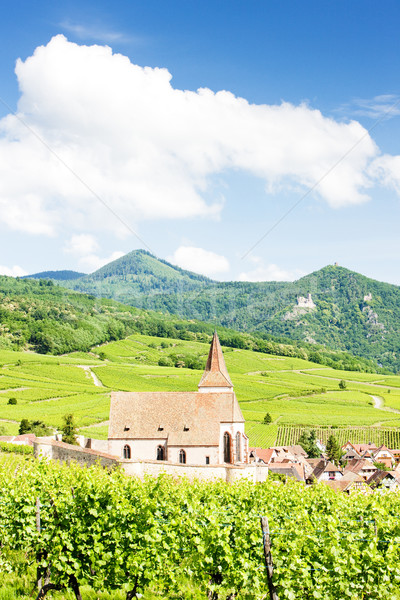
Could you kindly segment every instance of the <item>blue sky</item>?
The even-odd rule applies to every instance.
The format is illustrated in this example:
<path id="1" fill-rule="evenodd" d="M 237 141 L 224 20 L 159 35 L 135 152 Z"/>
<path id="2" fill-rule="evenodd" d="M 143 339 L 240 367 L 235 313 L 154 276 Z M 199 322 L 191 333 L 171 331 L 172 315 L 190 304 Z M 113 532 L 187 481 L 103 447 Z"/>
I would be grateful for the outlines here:
<path id="1" fill-rule="evenodd" d="M 344 1 L 326 2 L 195 1 L 65 2 L 17 2 L 2 16 L 0 66 L 0 272 L 13 274 L 68 268 L 87 272 L 139 246 L 183 266 L 219 279 L 293 279 L 334 262 L 377 279 L 399 284 L 400 157 L 399 2 Z"/>

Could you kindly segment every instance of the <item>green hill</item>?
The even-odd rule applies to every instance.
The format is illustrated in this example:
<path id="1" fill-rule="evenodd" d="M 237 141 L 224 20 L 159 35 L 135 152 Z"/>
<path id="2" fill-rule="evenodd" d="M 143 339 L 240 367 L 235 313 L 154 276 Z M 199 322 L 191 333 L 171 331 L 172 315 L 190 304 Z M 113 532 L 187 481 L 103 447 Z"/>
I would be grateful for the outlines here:
<path id="1" fill-rule="evenodd" d="M 115 340 L 122 339 L 135 332 L 147 335 L 209 342 L 214 328 L 214 324 L 191 320 L 184 320 L 176 316 L 139 309 L 110 300 L 69 290 L 54 284 L 52 280 L 39 280 L 23 279 L 1 276 L 0 281 L 0 348 L 33 350 L 40 353 L 58 355 L 73 351 L 88 351 L 92 346 Z M 348 353 L 339 352 L 302 342 L 283 343 L 269 336 L 263 338 L 255 334 L 239 333 L 231 329 L 218 327 L 220 339 L 226 346 L 279 355 L 311 359 L 328 366 L 364 371 L 376 371 L 378 367 L 371 361 L 354 357 Z"/>
<path id="2" fill-rule="evenodd" d="M 181 269 L 158 259 L 145 251 L 137 250 L 113 262 L 92 274 L 73 281 L 61 282 L 65 286 L 100 297 L 112 298 L 135 307 L 160 311 L 189 319 L 215 322 L 232 329 L 243 332 L 253 332 L 263 336 L 277 336 L 284 340 L 315 343 L 340 351 L 346 351 L 372 360 L 393 370 L 400 371 L 400 287 L 376 281 L 339 266 L 328 266 L 294 282 L 217 282 Z M 297 305 L 297 298 L 311 293 L 315 308 L 302 308 Z"/>
<path id="3" fill-rule="evenodd" d="M 56 281 L 61 280 L 67 281 L 70 280 L 74 280 L 83 277 L 85 273 L 68 270 L 59 270 L 55 271 L 45 271 L 25 276 L 22 277 L 22 279 L 28 278 L 33 279 L 51 279 Z"/>

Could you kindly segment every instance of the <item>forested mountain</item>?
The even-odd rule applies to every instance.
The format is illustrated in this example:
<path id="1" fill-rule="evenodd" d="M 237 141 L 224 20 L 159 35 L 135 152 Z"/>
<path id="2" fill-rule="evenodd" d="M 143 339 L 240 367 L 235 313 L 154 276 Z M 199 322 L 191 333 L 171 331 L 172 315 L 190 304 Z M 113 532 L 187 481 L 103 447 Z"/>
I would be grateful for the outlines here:
<path id="1" fill-rule="evenodd" d="M 45 271 L 22 277 L 22 279 L 26 278 L 35 279 L 47 279 L 60 280 L 64 280 L 64 281 L 77 279 L 83 277 L 85 273 L 68 270 L 59 270 L 55 271 Z"/>
<path id="2" fill-rule="evenodd" d="M 339 266 L 328 266 L 294 282 L 217 282 L 181 269 L 161 260 L 142 250 L 136 250 L 113 262 L 92 274 L 71 281 L 59 282 L 67 287 L 99 297 L 111 298 L 135 307 L 160 311 L 189 319 L 215 322 L 238 331 L 272 335 L 326 346 L 337 350 L 346 351 L 371 359 L 394 370 L 400 370 L 400 287 L 379 282 Z M 306 297 L 310 292 L 314 306 L 299 306 L 297 300 L 300 295 Z"/>
<path id="3" fill-rule="evenodd" d="M 52 280 L 33 280 L 0 276 L 0 348 L 34 350 L 41 353 L 61 354 L 70 352 L 92 350 L 100 356 L 102 350 L 95 347 L 107 341 L 123 339 L 133 332 L 153 336 L 205 342 L 210 343 L 215 324 L 185 319 L 164 313 L 148 311 L 124 305 L 109 299 L 98 299 L 93 296 L 69 290 L 54 284 Z M 222 345 L 285 356 L 296 357 L 313 360 L 332 367 L 373 372 L 377 371 L 376 363 L 312 344 L 277 339 L 267 334 L 262 335 L 242 333 L 218 326 L 218 331 Z M 185 364 L 199 369 L 197 357 L 186 357 Z"/>

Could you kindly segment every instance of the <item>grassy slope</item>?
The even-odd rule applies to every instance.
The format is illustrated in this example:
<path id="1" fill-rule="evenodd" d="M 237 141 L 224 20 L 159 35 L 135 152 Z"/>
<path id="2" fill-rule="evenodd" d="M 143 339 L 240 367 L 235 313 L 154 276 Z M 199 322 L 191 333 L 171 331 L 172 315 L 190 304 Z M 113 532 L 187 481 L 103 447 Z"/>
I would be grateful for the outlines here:
<path id="1" fill-rule="evenodd" d="M 17 422 L 23 418 L 40 419 L 55 427 L 60 427 L 64 413 L 71 412 L 75 415 L 78 426 L 88 435 L 105 438 L 107 434 L 107 421 L 109 413 L 109 394 L 111 390 L 141 391 L 196 390 L 202 370 L 158 366 L 159 358 L 196 356 L 205 364 L 209 346 L 204 343 L 137 335 L 101 346 L 97 351 L 102 351 L 107 359 L 101 361 L 96 354 L 77 353 L 56 357 L 20 352 L 0 351 L 0 417 L 0 423 L 10 435 L 16 432 Z M 338 371 L 295 358 L 287 358 L 224 347 L 225 360 L 246 420 L 247 431 L 252 445 L 267 445 L 275 442 L 278 425 L 343 426 L 374 425 L 400 427 L 400 414 L 386 410 L 374 409 L 371 394 L 382 397 L 386 407 L 400 409 L 400 376 L 391 376 Z M 78 365 L 89 366 L 105 387 L 95 386 L 91 373 Z M 263 417 L 269 411 L 274 422 L 268 426 L 262 424 Z M 347 380 L 347 390 L 339 390 L 338 383 L 341 378 Z M 6 404 L 11 396 L 17 398 L 18 404 L 14 406 Z"/>

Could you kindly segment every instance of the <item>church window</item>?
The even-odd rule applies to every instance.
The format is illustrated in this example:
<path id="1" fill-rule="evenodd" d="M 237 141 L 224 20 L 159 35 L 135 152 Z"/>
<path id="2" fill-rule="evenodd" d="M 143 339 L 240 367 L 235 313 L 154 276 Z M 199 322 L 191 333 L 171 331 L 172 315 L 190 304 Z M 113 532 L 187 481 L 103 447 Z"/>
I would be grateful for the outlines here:
<path id="1" fill-rule="evenodd" d="M 182 448 L 179 453 L 179 463 L 184 464 L 186 463 L 186 453 Z"/>
<path id="2" fill-rule="evenodd" d="M 207 456 L 205 457 L 205 461 L 207 465 L 210 464 L 210 458 L 211 457 Z"/>
<path id="3" fill-rule="evenodd" d="M 130 459 L 131 457 L 131 449 L 129 445 L 125 445 L 123 449 L 123 458 L 126 459 Z"/>
<path id="4" fill-rule="evenodd" d="M 229 433 L 225 431 L 223 438 L 224 459 L 225 464 L 226 463 L 230 463 L 232 462 L 231 457 L 231 437 Z"/>
<path id="5" fill-rule="evenodd" d="M 237 432 L 236 435 L 236 461 L 239 462 L 241 461 L 241 436 L 240 432 Z"/>
<path id="6" fill-rule="evenodd" d="M 158 446 L 157 449 L 157 460 L 164 460 L 165 458 L 165 451 L 163 446 Z"/>

